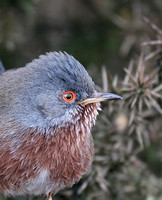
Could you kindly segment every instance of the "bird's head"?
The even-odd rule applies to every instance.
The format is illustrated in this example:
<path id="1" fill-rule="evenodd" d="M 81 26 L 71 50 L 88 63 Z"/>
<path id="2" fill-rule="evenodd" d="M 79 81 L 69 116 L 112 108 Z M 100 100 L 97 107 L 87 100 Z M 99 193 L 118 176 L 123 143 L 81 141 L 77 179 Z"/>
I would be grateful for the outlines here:
<path id="1" fill-rule="evenodd" d="M 97 114 L 97 110 L 101 101 L 121 99 L 121 97 L 117 95 L 110 93 L 98 93 L 95 88 L 95 85 L 91 78 L 88 74 L 84 67 L 75 59 L 71 56 L 66 53 L 56 52 L 52 52 L 41 56 L 30 63 L 26 65 L 26 67 L 18 69 L 14 73 L 17 79 L 15 87 L 17 87 L 15 96 L 13 101 L 9 112 L 12 112 L 12 120 L 16 120 L 19 123 L 26 127 L 37 127 L 41 128 L 48 127 L 63 127 L 70 123 L 74 124 L 82 117 L 88 116 L 90 112 L 91 114 L 90 118 L 95 118 L 90 122 L 93 123 L 94 122 Z"/>

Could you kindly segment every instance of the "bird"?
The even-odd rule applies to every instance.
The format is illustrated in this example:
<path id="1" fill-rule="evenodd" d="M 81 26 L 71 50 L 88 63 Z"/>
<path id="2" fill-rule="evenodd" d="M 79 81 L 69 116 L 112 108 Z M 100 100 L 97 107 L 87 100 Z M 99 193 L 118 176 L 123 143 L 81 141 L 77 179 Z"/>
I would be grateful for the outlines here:
<path id="1" fill-rule="evenodd" d="M 6 70 L 5 69 L 1 60 L 0 61 L 0 73 L 2 73 Z"/>
<path id="2" fill-rule="evenodd" d="M 71 187 L 81 179 L 83 175 L 87 173 L 92 163 L 94 152 L 94 146 L 91 131 L 92 126 L 95 124 L 96 118 L 100 109 L 100 102 L 108 100 L 113 100 L 122 99 L 121 96 L 111 93 L 101 93 L 97 91 L 94 82 L 81 63 L 72 56 L 65 52 L 56 52 L 54 51 L 41 55 L 23 67 L 4 71 L 3 65 L 0 75 L 0 169 L 0 192 L 6 195 L 47 195 L 47 200 L 52 200 L 52 196 L 65 188 Z"/>

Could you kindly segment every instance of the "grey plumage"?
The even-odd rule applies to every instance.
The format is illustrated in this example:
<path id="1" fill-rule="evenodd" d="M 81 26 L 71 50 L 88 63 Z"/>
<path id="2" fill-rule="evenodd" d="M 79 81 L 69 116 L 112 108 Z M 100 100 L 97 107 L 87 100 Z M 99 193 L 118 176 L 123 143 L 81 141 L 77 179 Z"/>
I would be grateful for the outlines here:
<path id="1" fill-rule="evenodd" d="M 66 53 L 56 52 L 52 52 L 41 56 L 33 61 L 22 68 L 7 71 L 1 74 L 0 79 L 0 127 L 11 126 L 13 130 L 13 123 L 16 130 L 18 125 L 22 125 L 25 127 L 37 127 L 41 128 L 55 126 L 53 125 L 62 126 L 68 121 L 72 120 L 72 113 L 77 112 L 77 103 L 82 100 L 95 93 L 94 84 L 91 78 L 86 71 L 82 65 L 75 59 L 71 56 Z M 63 101 L 62 97 L 62 93 L 67 90 L 75 91 L 76 95 L 76 101 L 70 104 Z"/>
<path id="2" fill-rule="evenodd" d="M 6 70 L 5 69 L 1 60 L 0 61 L 0 73 L 2 73 Z"/>

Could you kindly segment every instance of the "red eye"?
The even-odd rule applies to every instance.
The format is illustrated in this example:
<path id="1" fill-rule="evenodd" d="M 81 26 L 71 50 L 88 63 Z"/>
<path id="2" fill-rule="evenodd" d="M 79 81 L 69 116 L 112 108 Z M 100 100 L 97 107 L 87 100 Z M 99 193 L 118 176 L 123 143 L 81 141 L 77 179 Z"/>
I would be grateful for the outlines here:
<path id="1" fill-rule="evenodd" d="M 74 102 L 76 98 L 76 97 L 75 93 L 71 91 L 67 91 L 63 93 L 62 96 L 63 100 L 69 103 Z"/>

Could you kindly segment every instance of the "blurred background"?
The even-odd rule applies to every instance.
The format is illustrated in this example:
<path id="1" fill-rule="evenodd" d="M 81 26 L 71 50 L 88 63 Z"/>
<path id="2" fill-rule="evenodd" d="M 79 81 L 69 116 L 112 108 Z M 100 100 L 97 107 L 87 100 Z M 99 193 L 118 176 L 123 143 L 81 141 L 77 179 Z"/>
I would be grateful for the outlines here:
<path id="1" fill-rule="evenodd" d="M 96 125 L 92 130 L 95 143 L 95 155 L 93 165 L 88 174 L 77 184 L 73 188 L 65 190 L 55 196 L 54 200 L 148 200 L 162 200 L 162 26 L 161 22 L 162 16 L 162 0 L 148 0 L 118 0 L 114 1 L 110 0 L 39 0 L 0 0 L 0 58 L 6 69 L 22 67 L 33 59 L 46 52 L 53 51 L 65 51 L 72 55 L 84 65 L 95 82 L 99 91 L 111 91 L 123 96 L 124 100 L 119 102 L 110 102 L 104 104 Z M 8 197 L 9 200 L 22 200 L 30 197 L 27 197 Z M 40 197 L 31 197 L 30 199 L 44 200 L 45 196 Z M 1 193 L 0 200 L 6 199 Z"/>

